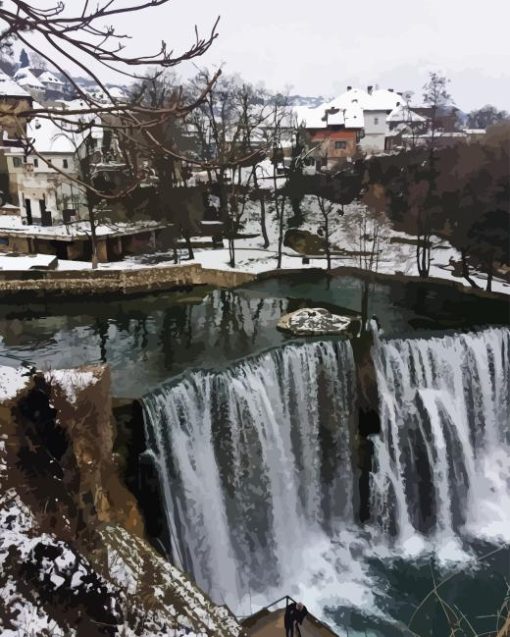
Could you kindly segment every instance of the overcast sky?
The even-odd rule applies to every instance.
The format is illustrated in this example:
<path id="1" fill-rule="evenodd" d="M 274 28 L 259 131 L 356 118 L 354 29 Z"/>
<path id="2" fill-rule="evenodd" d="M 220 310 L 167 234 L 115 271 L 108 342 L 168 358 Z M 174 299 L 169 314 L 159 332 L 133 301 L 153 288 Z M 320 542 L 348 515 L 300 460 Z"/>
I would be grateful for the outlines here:
<path id="1" fill-rule="evenodd" d="M 132 46 L 140 53 L 153 51 L 163 39 L 178 52 L 193 40 L 194 24 L 205 34 L 217 16 L 221 16 L 218 38 L 212 48 L 198 63 L 209 66 L 222 65 L 226 72 L 238 73 L 253 83 L 263 82 L 269 89 L 291 88 L 292 92 L 308 95 L 336 96 L 349 84 L 360 86 L 372 85 L 399 90 L 413 90 L 420 95 L 429 70 L 440 70 L 451 79 L 450 91 L 459 107 L 466 111 L 489 103 L 510 110 L 510 2 L 505 0 L 396 0 L 266 0 L 172 0 L 169 4 L 125 17 L 116 27 L 133 35 Z"/>

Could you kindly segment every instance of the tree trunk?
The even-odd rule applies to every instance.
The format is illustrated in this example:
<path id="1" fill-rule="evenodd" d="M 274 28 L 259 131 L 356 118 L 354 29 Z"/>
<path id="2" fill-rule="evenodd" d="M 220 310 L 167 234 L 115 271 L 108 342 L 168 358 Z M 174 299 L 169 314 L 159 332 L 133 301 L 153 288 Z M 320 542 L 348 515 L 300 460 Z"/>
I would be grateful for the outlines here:
<path id="1" fill-rule="evenodd" d="M 278 250 L 278 260 L 277 265 L 278 269 L 281 269 L 282 265 L 283 236 L 284 222 L 285 197 L 284 194 L 280 203 L 279 220 L 279 227 Z M 278 200 L 276 197 L 276 203 Z"/>
<path id="2" fill-rule="evenodd" d="M 194 259 L 194 255 L 190 234 L 188 230 L 187 230 L 183 232 L 183 234 L 185 239 L 186 245 L 188 252 L 188 256 L 189 260 L 193 260 Z"/>
<path id="3" fill-rule="evenodd" d="M 326 243 L 325 250 L 326 248 L 327 266 L 327 271 L 331 270 L 331 259 L 329 231 L 329 216 L 327 213 L 325 216 L 325 239 Z"/>
<path id="4" fill-rule="evenodd" d="M 259 190 L 258 179 L 256 174 L 256 170 L 253 171 L 254 185 L 255 189 L 258 194 L 259 192 L 260 199 L 261 221 L 261 230 L 264 242 L 263 246 L 265 250 L 269 247 L 270 243 L 269 238 L 267 233 L 266 220 L 266 210 L 265 205 L 264 194 Z"/>
<path id="5" fill-rule="evenodd" d="M 264 242 L 262 246 L 266 249 L 269 247 L 270 243 L 267 231 L 266 222 L 266 212 L 264 196 L 265 195 L 261 194 L 260 204 L 261 212 L 261 229 Z"/>
<path id="6" fill-rule="evenodd" d="M 277 179 L 276 164 L 273 167 L 273 179 L 274 193 L 275 209 L 277 217 L 279 224 L 279 228 L 277 260 L 277 268 L 281 270 L 282 264 L 283 235 L 284 207 L 285 209 L 285 196 L 283 193 L 281 202 L 279 202 L 277 183 Z"/>
<path id="7" fill-rule="evenodd" d="M 234 268 L 236 264 L 235 259 L 235 245 L 233 236 L 230 236 L 228 241 L 229 245 L 229 261 L 230 267 Z"/>
<path id="8" fill-rule="evenodd" d="M 89 205 L 88 209 L 88 213 L 91 233 L 90 232 L 91 246 L 91 265 L 92 269 L 97 269 L 98 265 L 98 259 L 97 240 L 95 220 L 93 208 Z"/>
<path id="9" fill-rule="evenodd" d="M 467 255 L 466 250 L 461 250 L 462 272 L 462 276 L 469 282 L 472 287 L 477 288 L 481 287 L 470 277 L 469 270 L 469 266 L 467 262 Z"/>
<path id="10" fill-rule="evenodd" d="M 487 276 L 488 274 L 486 289 L 486 291 L 491 292 L 492 290 L 493 270 L 494 270 L 493 265 L 493 261 L 491 260 L 488 267 L 488 271 Z"/>
<path id="11" fill-rule="evenodd" d="M 368 279 L 364 279 L 362 286 L 361 313 L 361 318 L 362 324 L 361 329 L 363 333 L 367 330 L 368 320 L 369 291 L 370 283 Z"/>

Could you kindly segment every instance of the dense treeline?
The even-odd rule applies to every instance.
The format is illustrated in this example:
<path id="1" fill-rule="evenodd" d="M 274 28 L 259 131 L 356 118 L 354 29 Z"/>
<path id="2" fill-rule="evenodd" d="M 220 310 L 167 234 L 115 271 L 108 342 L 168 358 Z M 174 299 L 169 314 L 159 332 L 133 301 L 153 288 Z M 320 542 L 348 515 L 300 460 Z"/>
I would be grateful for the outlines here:
<path id="1" fill-rule="evenodd" d="M 432 234 L 445 238 L 461 253 L 462 275 L 476 288 L 476 283 L 470 276 L 471 266 L 487 273 L 487 289 L 491 290 L 492 278 L 496 270 L 510 263 L 510 202 L 509 157 L 510 125 L 505 123 L 493 126 L 479 142 L 463 143 L 435 150 L 432 159 L 427 148 L 419 148 L 395 155 L 376 157 L 367 162 L 366 185 L 378 207 L 385 210 L 397 228 L 416 236 L 418 269 L 422 276 L 428 276 L 432 252 Z"/>

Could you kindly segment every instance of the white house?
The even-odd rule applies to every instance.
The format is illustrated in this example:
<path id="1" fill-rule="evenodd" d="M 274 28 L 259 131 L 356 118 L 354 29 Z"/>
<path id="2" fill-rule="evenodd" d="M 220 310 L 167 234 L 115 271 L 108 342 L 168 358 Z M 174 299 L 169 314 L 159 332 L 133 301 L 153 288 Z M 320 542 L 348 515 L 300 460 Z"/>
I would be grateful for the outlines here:
<path id="1" fill-rule="evenodd" d="M 85 196 L 82 188 L 71 179 L 79 177 L 79 168 L 76 152 L 77 144 L 48 119 L 36 117 L 27 126 L 27 137 L 31 139 L 38 154 L 25 155 L 24 148 L 14 146 L 3 148 L 0 157 L 0 171 L 8 175 L 11 200 L 20 208 L 22 220 L 27 224 L 50 225 L 82 217 L 85 212 Z"/>
<path id="2" fill-rule="evenodd" d="M 14 74 L 14 81 L 29 92 L 34 99 L 41 99 L 44 97 L 45 87 L 41 81 L 34 75 L 28 67 L 22 67 Z"/>
<path id="3" fill-rule="evenodd" d="M 47 91 L 54 92 L 63 93 L 65 87 L 64 82 L 61 81 L 55 74 L 50 71 L 44 71 L 38 78 L 39 82 L 41 82 L 44 86 Z"/>
<path id="4" fill-rule="evenodd" d="M 315 109 L 308 109 L 308 115 L 310 119 L 318 120 L 320 114 L 324 115 L 330 113 L 344 118 L 346 128 L 363 128 L 359 145 L 364 152 L 371 153 L 383 152 L 385 148 L 385 141 L 390 129 L 387 119 L 391 112 L 404 103 L 404 97 L 392 89 L 381 89 L 368 86 L 366 90 L 349 86 L 346 91 L 336 98 Z M 326 116 L 327 121 L 331 124 L 330 116 Z"/>

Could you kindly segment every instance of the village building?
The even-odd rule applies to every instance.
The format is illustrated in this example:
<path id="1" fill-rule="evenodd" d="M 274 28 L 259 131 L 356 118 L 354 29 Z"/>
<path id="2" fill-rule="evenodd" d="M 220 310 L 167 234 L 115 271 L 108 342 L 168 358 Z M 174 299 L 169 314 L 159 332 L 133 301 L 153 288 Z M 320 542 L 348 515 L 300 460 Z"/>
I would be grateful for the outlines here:
<path id="1" fill-rule="evenodd" d="M 337 165 L 355 156 L 359 150 L 359 144 L 364 126 L 363 113 L 362 109 L 354 102 L 344 108 L 342 104 L 333 101 L 321 107 L 310 109 L 300 109 L 297 114 L 298 124 L 305 129 L 308 140 L 308 145 L 313 152 L 308 155 L 315 160 L 317 169 L 332 169 Z"/>
<path id="2" fill-rule="evenodd" d="M 45 70 L 38 76 L 38 80 L 42 83 L 44 87 L 46 92 L 46 96 L 52 96 L 56 94 L 61 95 L 65 93 L 65 84 L 53 73 L 51 71 Z"/>
<path id="3" fill-rule="evenodd" d="M 381 89 L 368 86 L 366 90 L 349 86 L 346 91 L 330 102 L 320 107 L 323 111 L 327 112 L 333 109 L 347 114 L 355 112 L 358 119 L 350 124 L 361 124 L 361 131 L 359 137 L 359 149 L 363 152 L 369 154 L 383 152 L 385 148 L 385 140 L 389 130 L 387 119 L 388 115 L 403 102 L 403 97 L 392 89 Z"/>
<path id="4" fill-rule="evenodd" d="M 51 226 L 24 225 L 19 216 L 0 215 L 0 253 L 28 255 L 52 255 L 60 259 L 67 260 L 90 261 L 92 253 L 91 227 L 87 221 Z M 117 261 L 128 255 L 138 255 L 153 251 L 159 247 L 159 238 L 166 226 L 155 222 L 123 223 L 105 223 L 96 226 L 98 262 Z"/>
<path id="5" fill-rule="evenodd" d="M 13 80 L 28 92 L 35 100 L 40 100 L 44 98 L 45 92 L 45 86 L 28 67 L 22 67 L 13 75 Z"/>
<path id="6" fill-rule="evenodd" d="M 0 106 L 3 110 L 7 107 L 18 112 L 21 110 L 28 110 L 32 108 L 33 100 L 29 92 L 18 84 L 4 72 L 0 71 Z M 26 122 L 21 123 L 22 129 L 20 132 L 20 119 L 14 117 L 10 118 L 6 115 L 2 114 L 2 118 L 1 127 L 3 140 L 14 140 L 19 138 L 26 128 Z"/>
<path id="7" fill-rule="evenodd" d="M 0 149 L 0 174 L 7 183 L 11 202 L 20 209 L 20 217 L 24 223 L 48 226 L 83 217 L 86 213 L 84 189 L 73 180 L 79 179 L 80 169 L 76 153 L 76 142 L 49 119 L 37 116 L 27 124 L 27 137 L 31 140 L 36 153 L 26 154 L 25 149 L 15 145 L 7 145 Z"/>

